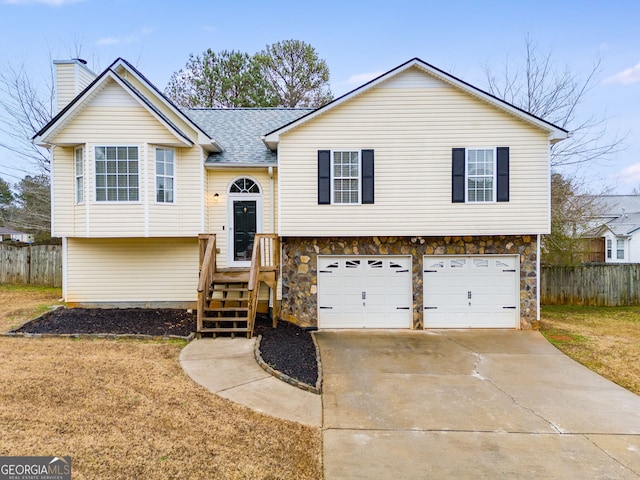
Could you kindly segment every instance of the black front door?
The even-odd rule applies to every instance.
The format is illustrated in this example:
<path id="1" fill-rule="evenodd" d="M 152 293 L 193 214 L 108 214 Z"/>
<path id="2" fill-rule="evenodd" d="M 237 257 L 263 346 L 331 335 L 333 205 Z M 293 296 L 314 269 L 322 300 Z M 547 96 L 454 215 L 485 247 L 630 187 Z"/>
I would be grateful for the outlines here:
<path id="1" fill-rule="evenodd" d="M 249 200 L 247 201 L 234 201 L 233 206 L 233 214 L 234 230 L 233 234 L 234 252 L 234 261 L 250 261 L 252 253 L 254 238 L 257 226 L 256 211 L 256 201 Z"/>

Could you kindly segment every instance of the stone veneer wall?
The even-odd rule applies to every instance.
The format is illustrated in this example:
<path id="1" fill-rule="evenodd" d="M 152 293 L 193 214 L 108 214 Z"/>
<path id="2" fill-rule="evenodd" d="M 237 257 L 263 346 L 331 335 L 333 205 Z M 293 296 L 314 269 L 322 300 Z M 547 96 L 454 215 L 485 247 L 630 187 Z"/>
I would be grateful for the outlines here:
<path id="1" fill-rule="evenodd" d="M 518 254 L 520 258 L 520 325 L 522 329 L 537 329 L 536 273 L 537 236 L 519 236 L 439 237 L 381 237 L 323 238 L 290 237 L 282 239 L 283 250 L 282 261 L 282 298 L 280 314 L 281 318 L 304 327 L 317 326 L 317 255 L 411 255 L 413 259 L 413 327 L 417 329 L 423 329 L 423 286 L 422 259 L 423 255 L 480 254 Z"/>

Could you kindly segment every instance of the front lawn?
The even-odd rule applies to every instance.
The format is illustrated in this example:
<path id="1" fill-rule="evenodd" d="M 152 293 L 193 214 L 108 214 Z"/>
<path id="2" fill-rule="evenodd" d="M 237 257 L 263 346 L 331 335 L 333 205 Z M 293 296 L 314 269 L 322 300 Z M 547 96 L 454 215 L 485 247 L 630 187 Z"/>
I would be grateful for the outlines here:
<path id="1" fill-rule="evenodd" d="M 5 332 L 16 327 L 42 313 L 46 312 L 51 306 L 60 304 L 61 292 L 60 288 L 45 287 L 26 285 L 14 285 L 0 284 L 0 332 Z"/>
<path id="2" fill-rule="evenodd" d="M 321 479 L 321 433 L 318 429 L 266 416 L 212 394 L 187 377 L 177 361 L 185 341 L 153 341 L 55 338 L 20 338 L 0 337 L 0 456 L 43 455 L 72 456 L 73 479 L 109 478 L 114 479 L 150 478 L 157 479 L 186 479 L 223 478 L 228 479 L 266 478 Z M 41 296 L 33 287 L 0 287 L 0 324 L 4 331 L 46 309 L 46 305 L 57 303 L 61 291 L 43 291 Z"/>
<path id="3" fill-rule="evenodd" d="M 546 338 L 567 355 L 608 379 L 635 393 L 640 395 L 640 307 L 594 307 L 572 306 L 543 306 L 541 314 L 541 331 Z"/>

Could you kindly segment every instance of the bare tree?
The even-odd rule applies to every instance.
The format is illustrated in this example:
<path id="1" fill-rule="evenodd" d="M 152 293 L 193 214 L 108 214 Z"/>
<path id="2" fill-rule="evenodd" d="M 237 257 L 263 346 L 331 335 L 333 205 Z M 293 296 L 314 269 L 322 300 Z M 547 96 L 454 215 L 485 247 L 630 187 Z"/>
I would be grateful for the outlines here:
<path id="1" fill-rule="evenodd" d="M 600 250 L 594 247 L 601 239 L 593 238 L 594 230 L 600 226 L 595 220 L 602 215 L 604 206 L 600 200 L 600 196 L 588 194 L 583 184 L 574 178 L 557 173 L 553 173 L 551 179 L 551 234 L 543 236 L 542 245 L 542 263 L 557 265 L 572 265 L 590 261 L 599 261 L 596 257 Z"/>
<path id="2" fill-rule="evenodd" d="M 14 186 L 16 193 L 9 207 L 0 210 L 0 221 L 6 225 L 19 230 L 35 234 L 37 241 L 45 240 L 50 238 L 51 225 L 50 182 L 49 176 L 45 174 L 32 176 L 28 175 Z"/>
<path id="3" fill-rule="evenodd" d="M 50 160 L 48 151 L 31 143 L 31 138 L 53 117 L 55 110 L 55 86 L 53 65 L 50 61 L 47 77 L 42 86 L 38 86 L 22 64 L 17 67 L 11 64 L 5 64 L 0 70 L 0 148 L 10 152 L 11 156 L 15 158 L 15 169 L 22 174 L 36 171 L 47 174 L 50 170 Z"/>
<path id="4" fill-rule="evenodd" d="M 525 49 L 522 63 L 513 67 L 509 61 L 505 62 L 502 72 L 498 73 L 488 66 L 484 67 L 489 93 L 515 106 L 571 132 L 571 137 L 552 146 L 551 151 L 551 167 L 562 167 L 596 161 L 605 161 L 624 149 L 624 138 L 619 136 L 610 137 L 607 132 L 605 119 L 593 115 L 581 116 L 580 107 L 597 84 L 601 68 L 601 59 L 597 58 L 589 70 L 583 74 L 574 73 L 568 66 L 558 67 L 550 52 L 540 54 L 536 44 L 526 35 L 524 45 Z"/>

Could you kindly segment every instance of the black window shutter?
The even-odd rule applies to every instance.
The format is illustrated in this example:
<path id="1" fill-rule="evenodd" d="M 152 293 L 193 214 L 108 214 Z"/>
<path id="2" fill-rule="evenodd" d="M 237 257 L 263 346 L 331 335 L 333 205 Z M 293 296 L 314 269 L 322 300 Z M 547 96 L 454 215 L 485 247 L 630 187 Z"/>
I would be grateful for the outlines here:
<path id="1" fill-rule="evenodd" d="M 362 156 L 362 204 L 374 204 L 374 150 L 362 150 L 361 154 Z"/>
<path id="2" fill-rule="evenodd" d="M 331 154 L 330 150 L 318 150 L 318 204 L 331 204 Z"/>
<path id="3" fill-rule="evenodd" d="M 465 203 L 465 148 L 452 148 L 452 203 Z"/>
<path id="4" fill-rule="evenodd" d="M 509 147 L 497 147 L 497 202 L 509 202 Z"/>

